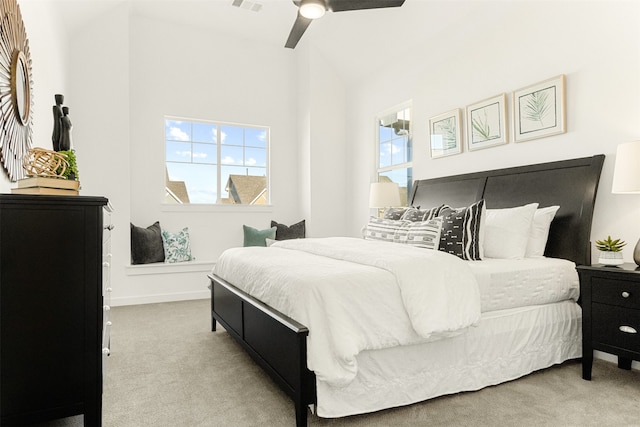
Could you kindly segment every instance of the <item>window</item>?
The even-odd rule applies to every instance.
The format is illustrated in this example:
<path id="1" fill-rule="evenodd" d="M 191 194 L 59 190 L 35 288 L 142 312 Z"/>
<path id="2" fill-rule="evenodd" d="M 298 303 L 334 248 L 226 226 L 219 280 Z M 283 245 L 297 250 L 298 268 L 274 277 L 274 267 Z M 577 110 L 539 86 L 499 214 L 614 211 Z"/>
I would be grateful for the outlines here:
<path id="1" fill-rule="evenodd" d="M 165 163 L 166 167 L 165 190 L 165 203 L 190 204 L 229 204 L 262 205 L 269 204 L 268 183 L 268 164 L 269 128 L 263 127 L 180 119 L 166 117 L 165 122 Z"/>
<path id="2" fill-rule="evenodd" d="M 405 206 L 412 190 L 412 142 L 411 119 L 411 105 L 405 104 L 377 117 L 377 145 L 378 159 L 377 170 L 379 182 L 387 181 L 396 182 L 400 188 L 400 201 Z"/>

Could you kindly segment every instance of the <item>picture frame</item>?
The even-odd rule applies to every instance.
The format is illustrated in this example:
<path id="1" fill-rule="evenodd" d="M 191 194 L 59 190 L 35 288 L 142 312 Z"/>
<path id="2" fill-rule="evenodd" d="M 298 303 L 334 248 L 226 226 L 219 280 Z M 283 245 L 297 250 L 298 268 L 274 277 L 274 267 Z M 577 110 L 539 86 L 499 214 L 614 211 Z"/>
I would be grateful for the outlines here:
<path id="1" fill-rule="evenodd" d="M 431 158 L 438 158 L 461 153 L 462 149 L 461 109 L 458 108 L 433 117 L 429 119 L 430 150 Z"/>
<path id="2" fill-rule="evenodd" d="M 467 149 L 470 151 L 506 144 L 508 143 L 507 106 L 507 99 L 506 92 L 502 94 L 483 100 L 467 106 L 466 111 Z"/>
<path id="3" fill-rule="evenodd" d="M 565 89 L 565 75 L 558 76 L 514 91 L 513 96 L 514 124 L 514 142 L 520 142 L 560 134 L 566 132 Z"/>

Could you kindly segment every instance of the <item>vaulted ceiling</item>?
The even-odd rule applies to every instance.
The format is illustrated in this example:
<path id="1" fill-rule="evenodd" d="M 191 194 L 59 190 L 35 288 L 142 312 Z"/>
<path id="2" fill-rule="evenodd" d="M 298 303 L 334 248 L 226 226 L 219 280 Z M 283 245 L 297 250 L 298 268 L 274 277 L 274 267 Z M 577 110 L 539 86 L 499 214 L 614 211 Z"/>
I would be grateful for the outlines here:
<path id="1" fill-rule="evenodd" d="M 311 24 L 298 45 L 297 49 L 304 49 L 307 44 L 313 45 L 347 79 L 355 79 L 381 66 L 396 64 L 401 67 L 403 59 L 410 55 L 429 55 L 425 47 L 429 43 L 446 43 L 448 35 L 465 30 L 457 25 L 462 15 L 476 14 L 479 20 L 496 12 L 502 2 L 492 2 L 473 0 L 406 0 L 402 7 L 333 13 L 329 12 Z M 233 6 L 234 0 L 45 0 L 55 3 L 60 15 L 59 19 L 70 29 L 123 3 L 130 3 L 132 14 L 205 28 L 260 44 L 283 48 L 297 14 L 297 6 L 290 0 L 245 0 L 239 7 Z"/>

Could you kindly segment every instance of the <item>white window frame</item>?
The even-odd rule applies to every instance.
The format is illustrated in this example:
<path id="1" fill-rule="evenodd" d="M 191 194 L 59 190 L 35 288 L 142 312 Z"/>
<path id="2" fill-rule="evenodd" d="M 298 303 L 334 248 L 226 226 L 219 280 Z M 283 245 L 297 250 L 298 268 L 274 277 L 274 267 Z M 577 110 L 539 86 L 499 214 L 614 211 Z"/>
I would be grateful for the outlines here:
<path id="1" fill-rule="evenodd" d="M 375 146 L 376 144 L 375 169 L 376 172 L 375 177 L 376 181 L 378 181 L 381 174 L 399 169 L 413 169 L 413 110 L 412 101 L 410 100 L 402 103 L 378 113 L 375 118 Z M 410 146 L 411 160 L 402 163 L 394 164 L 388 166 L 380 167 L 380 122 L 382 118 L 399 112 L 406 109 L 410 109 L 411 115 L 410 113 L 409 142 Z M 411 196 L 411 194 L 407 194 L 408 200 Z M 411 187 L 414 183 L 408 183 Z"/>
<path id="2" fill-rule="evenodd" d="M 271 130 L 270 126 L 241 123 L 192 118 L 170 115 L 164 115 L 163 120 L 163 172 L 162 181 L 164 190 L 161 205 L 161 210 L 167 212 L 174 212 L 193 211 L 197 212 L 220 211 L 269 212 L 273 212 L 273 207 L 271 203 L 271 178 L 270 157 L 271 149 L 270 145 L 271 141 Z M 217 190 L 216 203 L 187 203 L 179 204 L 165 203 L 164 196 L 167 190 L 164 172 L 167 164 L 166 151 L 166 143 L 167 141 L 165 127 L 168 120 L 208 124 L 215 125 L 217 134 L 216 143 L 216 180 Z M 222 126 L 228 126 L 266 130 L 267 134 L 266 148 L 266 164 L 265 168 L 266 178 L 266 189 L 268 197 L 267 204 L 256 205 L 246 204 L 227 204 L 221 203 L 221 197 L 223 188 L 226 183 L 221 182 L 223 165 L 220 161 L 222 149 Z"/>

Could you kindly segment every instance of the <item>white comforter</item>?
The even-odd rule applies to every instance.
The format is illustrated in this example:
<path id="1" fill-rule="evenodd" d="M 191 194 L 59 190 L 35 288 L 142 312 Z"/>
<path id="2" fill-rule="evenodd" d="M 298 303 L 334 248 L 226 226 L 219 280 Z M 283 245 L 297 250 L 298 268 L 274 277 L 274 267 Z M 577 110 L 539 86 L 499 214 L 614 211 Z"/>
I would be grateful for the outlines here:
<path id="1" fill-rule="evenodd" d="M 357 374 L 356 356 L 362 351 L 423 342 L 460 333 L 480 319 L 480 297 L 476 281 L 468 265 L 457 257 L 442 252 L 389 243 L 352 238 L 337 237 L 333 238 L 291 240 L 278 242 L 268 248 L 254 247 L 229 249 L 223 253 L 216 264 L 213 273 L 276 309 L 309 327 L 307 366 L 318 378 L 335 386 L 347 385 Z"/>

